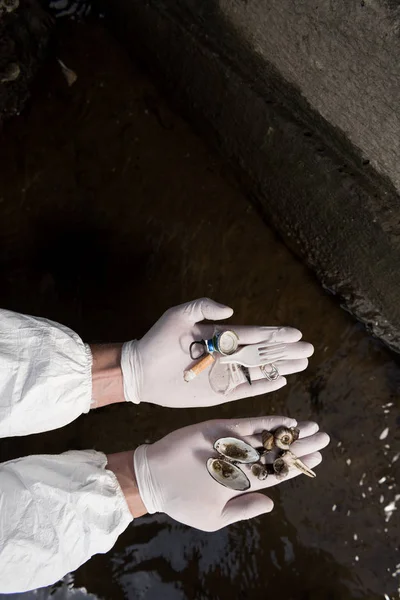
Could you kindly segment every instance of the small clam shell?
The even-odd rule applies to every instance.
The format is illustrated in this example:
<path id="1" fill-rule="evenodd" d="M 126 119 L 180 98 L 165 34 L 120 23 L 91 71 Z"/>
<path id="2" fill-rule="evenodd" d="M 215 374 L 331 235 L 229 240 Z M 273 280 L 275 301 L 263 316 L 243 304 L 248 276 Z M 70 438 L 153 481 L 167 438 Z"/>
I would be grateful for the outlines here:
<path id="1" fill-rule="evenodd" d="M 280 457 L 275 460 L 273 464 L 274 471 L 277 477 L 280 478 L 284 478 L 288 475 L 289 471 L 289 467 L 285 461 L 282 457 Z"/>
<path id="2" fill-rule="evenodd" d="M 287 450 L 292 443 L 298 439 L 299 435 L 299 430 L 296 428 L 290 428 L 283 426 L 276 428 L 273 435 L 274 442 L 277 447 L 281 449 Z"/>
<path id="3" fill-rule="evenodd" d="M 237 438 L 231 437 L 225 437 L 217 440 L 214 445 L 215 450 L 220 454 L 229 460 L 244 464 L 256 463 L 260 458 L 259 452 L 254 448 L 245 442 Z"/>
<path id="4" fill-rule="evenodd" d="M 233 463 L 223 458 L 209 458 L 207 462 L 207 469 L 212 478 L 222 485 L 228 488 L 239 491 L 244 491 L 250 488 L 250 481 L 243 471 Z"/>
<path id="5" fill-rule="evenodd" d="M 261 434 L 262 443 L 264 448 L 268 451 L 272 450 L 274 446 L 274 434 L 266 430 L 263 430 Z"/>
<path id="6" fill-rule="evenodd" d="M 260 480 L 264 480 L 266 479 L 268 475 L 268 471 L 267 470 L 262 464 L 257 463 L 252 465 L 251 470 L 254 476 L 255 476 Z"/>

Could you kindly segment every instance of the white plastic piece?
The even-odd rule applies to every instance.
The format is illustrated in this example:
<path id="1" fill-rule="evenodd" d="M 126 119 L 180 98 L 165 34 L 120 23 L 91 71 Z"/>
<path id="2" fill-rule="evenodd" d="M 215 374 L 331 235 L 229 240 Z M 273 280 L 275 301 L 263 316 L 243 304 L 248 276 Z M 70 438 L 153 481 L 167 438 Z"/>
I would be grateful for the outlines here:
<path id="1" fill-rule="evenodd" d="M 298 358 L 300 349 L 304 348 L 304 352 L 300 354 L 301 358 L 310 356 L 313 352 L 313 347 L 309 348 L 309 344 L 303 342 L 299 342 L 294 344 L 271 344 L 265 341 L 261 343 L 245 346 L 236 352 L 227 356 L 223 356 L 220 360 L 221 364 L 237 363 L 247 367 L 254 367 L 271 364 L 277 361 L 285 360 L 293 358 Z"/>

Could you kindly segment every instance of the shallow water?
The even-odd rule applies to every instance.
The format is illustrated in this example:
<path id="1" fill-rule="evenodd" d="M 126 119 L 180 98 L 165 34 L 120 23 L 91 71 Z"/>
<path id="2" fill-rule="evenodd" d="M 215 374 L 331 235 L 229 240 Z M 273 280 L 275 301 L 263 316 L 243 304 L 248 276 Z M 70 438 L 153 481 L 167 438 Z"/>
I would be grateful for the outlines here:
<path id="1" fill-rule="evenodd" d="M 316 419 L 332 438 L 315 482 L 301 477 L 270 491 L 276 507 L 272 514 L 210 534 L 189 529 L 162 515 L 143 517 L 130 526 L 107 555 L 96 556 L 57 589 L 16 596 L 21 598 L 82 597 L 88 593 L 104 599 L 177 600 L 263 599 L 273 593 L 290 600 L 399 598 L 399 520 L 393 507 L 400 507 L 398 480 L 400 459 L 398 397 L 400 374 L 398 359 L 373 339 L 322 290 L 309 271 L 292 256 L 233 184 L 229 169 L 170 108 L 145 74 L 141 73 L 101 26 L 63 25 L 58 56 L 79 75 L 76 84 L 68 89 L 56 62 L 51 60 L 38 81 L 31 103 L 23 115 L 6 126 L 0 146 L 0 303 L 4 307 L 52 318 L 73 327 L 88 341 L 117 341 L 141 336 L 167 307 L 200 296 L 207 295 L 235 307 L 236 324 L 288 324 L 298 327 L 316 347 L 307 372 L 290 377 L 288 386 L 277 393 L 212 408 L 173 411 L 148 405 L 108 407 L 88 415 L 57 432 L 0 442 L 1 458 L 92 447 L 107 452 L 125 450 L 187 424 L 212 418 L 286 413 L 300 420 Z M 378 439 L 387 427 L 387 438 Z"/>

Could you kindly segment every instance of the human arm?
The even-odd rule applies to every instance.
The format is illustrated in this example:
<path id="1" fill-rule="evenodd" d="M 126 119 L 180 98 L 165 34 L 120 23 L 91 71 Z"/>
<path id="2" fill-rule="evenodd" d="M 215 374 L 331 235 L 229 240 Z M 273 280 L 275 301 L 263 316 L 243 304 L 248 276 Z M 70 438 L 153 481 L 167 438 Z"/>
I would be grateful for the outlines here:
<path id="1" fill-rule="evenodd" d="M 126 485 L 127 500 L 124 495 L 117 476 L 107 465 L 107 457 L 103 454 L 92 450 L 67 452 L 60 455 L 37 455 L 9 461 L 0 465 L 0 593 L 23 592 L 54 583 L 69 572 L 73 571 L 95 554 L 107 552 L 133 519 L 128 504 L 129 489 Z"/>
<path id="2" fill-rule="evenodd" d="M 121 354 L 122 344 L 89 345 L 84 343 L 79 335 L 64 325 L 45 319 L 0 309 L 0 437 L 22 436 L 59 428 L 71 422 L 91 409 L 117 402 L 125 402 L 121 368 Z"/>
<path id="3" fill-rule="evenodd" d="M 0 548 L 0 592 L 21 592 L 53 583 L 88 560 L 94 554 L 107 552 L 132 520 L 148 512 L 165 512 L 177 521 L 205 531 L 214 531 L 237 521 L 254 517 L 272 511 L 273 501 L 259 491 L 280 483 L 273 474 L 264 481 L 259 481 L 247 467 L 246 472 L 251 482 L 251 489 L 244 494 L 225 488 L 211 478 L 206 469 L 207 458 L 216 454 L 212 446 L 219 436 L 234 435 L 257 447 L 260 443 L 261 430 L 275 428 L 280 425 L 295 426 L 297 421 L 283 417 L 261 417 L 252 419 L 218 420 L 193 425 L 176 431 L 151 445 L 140 446 L 138 450 L 108 455 L 92 451 L 69 452 L 56 456 L 32 456 L 0 464 L 0 529 L 2 538 Z M 319 432 L 316 423 L 299 423 L 300 439 L 290 447 L 312 469 L 321 461 L 320 449 L 328 444 L 328 435 Z M 301 474 L 294 469 L 290 471 L 288 478 Z"/>
<path id="4" fill-rule="evenodd" d="M 226 329 L 227 325 L 202 324 L 203 319 L 214 320 L 229 318 L 233 310 L 206 298 L 204 298 L 169 309 L 156 323 L 142 339 L 121 344 L 89 345 L 84 343 L 78 334 L 67 327 L 46 319 L 33 317 L 0 309 L 0 437 L 25 435 L 60 428 L 91 409 L 117 402 L 148 402 L 170 407 L 186 407 L 207 406 L 274 391 L 286 385 L 285 375 L 306 369 L 313 348 L 311 344 L 300 342 L 301 334 L 297 329 L 286 327 L 257 327 L 229 326 L 237 331 L 241 345 L 265 341 L 269 343 L 281 342 L 287 348 L 286 359 L 276 362 L 281 376 L 275 381 L 266 381 L 258 368 L 252 370 L 253 385 L 249 385 L 244 379 L 227 394 L 218 394 L 212 388 L 206 371 L 188 384 L 183 380 L 183 372 L 191 363 L 189 348 L 192 341 L 212 336 L 216 329 Z"/>

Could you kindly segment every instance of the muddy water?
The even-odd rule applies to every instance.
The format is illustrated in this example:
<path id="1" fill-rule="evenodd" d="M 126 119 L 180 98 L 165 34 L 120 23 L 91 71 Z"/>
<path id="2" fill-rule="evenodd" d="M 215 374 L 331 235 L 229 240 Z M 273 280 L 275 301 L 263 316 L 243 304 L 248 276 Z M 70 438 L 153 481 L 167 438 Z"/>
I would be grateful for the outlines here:
<path id="1" fill-rule="evenodd" d="M 399 520 L 394 507 L 400 508 L 398 477 L 399 430 L 398 399 L 400 371 L 396 358 L 370 337 L 319 286 L 310 273 L 284 247 L 231 182 L 228 168 L 168 106 L 155 88 L 100 26 L 67 25 L 62 35 L 58 56 L 79 75 L 76 84 L 68 89 L 56 64 L 50 61 L 36 86 L 31 104 L 20 118 L 8 124 L 2 136 L 0 152 L 0 305 L 55 319 L 74 327 L 87 341 L 125 340 L 142 335 L 167 307 L 205 294 L 234 306 L 237 324 L 294 324 L 316 348 L 307 372 L 290 377 L 288 386 L 275 394 L 213 408 L 174 411 L 152 406 L 112 406 L 87 415 L 57 432 L 1 442 L 1 459 L 35 453 L 91 448 L 113 453 L 153 440 L 178 427 L 210 418 L 288 413 L 298 419 L 314 419 L 333 437 L 315 481 L 299 478 L 271 491 L 276 506 L 273 514 L 208 534 L 184 527 L 163 515 L 147 516 L 131 525 L 108 554 L 95 557 L 55 590 L 25 595 L 34 598 L 95 596 L 106 599 L 175 600 L 263 599 L 275 595 L 290 600 L 398 598 Z"/>

